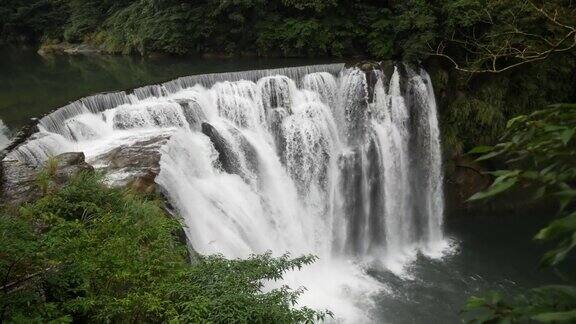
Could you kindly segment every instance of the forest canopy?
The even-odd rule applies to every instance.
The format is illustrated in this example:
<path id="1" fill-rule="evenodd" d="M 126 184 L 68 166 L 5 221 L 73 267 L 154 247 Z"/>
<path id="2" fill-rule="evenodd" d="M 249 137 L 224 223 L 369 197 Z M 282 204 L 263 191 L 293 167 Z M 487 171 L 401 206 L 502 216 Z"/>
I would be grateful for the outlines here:
<path id="1" fill-rule="evenodd" d="M 576 2 L 569 0 L 343 0 L 31 0 L 4 0 L 0 9 L 0 42 L 57 43 L 89 43 L 111 53 L 148 56 L 153 53 L 218 56 L 246 55 L 268 57 L 316 57 L 363 58 L 423 63 L 431 75 L 439 103 L 445 148 L 458 154 L 477 145 L 495 143 L 507 120 L 515 115 L 528 113 L 552 103 L 576 101 L 576 89 L 572 86 L 576 80 Z"/>
<path id="2" fill-rule="evenodd" d="M 347 0 L 226 0 L 204 0 L 200 1 L 182 0 L 35 0 L 29 1 L 5 0 L 0 11 L 0 27 L 2 40 L 89 42 L 100 43 L 110 52 L 133 53 L 161 52 L 178 54 L 195 53 L 213 53 L 294 56 L 342 56 L 365 55 L 377 58 L 419 59 L 431 55 L 449 55 L 468 62 L 487 60 L 479 53 L 484 50 L 501 51 L 503 44 L 509 44 L 507 50 L 536 49 L 534 45 L 539 42 L 543 45 L 555 44 L 566 38 L 560 45 L 567 48 L 575 38 L 570 29 L 563 30 L 562 25 L 575 21 L 575 5 L 569 0 L 538 1 L 532 0 L 456 0 L 409 0 L 405 1 Z M 468 57 L 475 52 L 479 58 Z"/>

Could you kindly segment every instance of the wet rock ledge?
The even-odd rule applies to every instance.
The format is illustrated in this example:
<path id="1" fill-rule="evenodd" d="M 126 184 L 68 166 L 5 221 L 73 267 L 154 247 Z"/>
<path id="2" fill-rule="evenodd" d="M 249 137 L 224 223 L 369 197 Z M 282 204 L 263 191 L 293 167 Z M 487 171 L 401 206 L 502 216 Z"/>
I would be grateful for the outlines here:
<path id="1" fill-rule="evenodd" d="M 41 196 L 42 192 L 37 180 L 40 171 L 49 172 L 52 167 L 54 173 L 51 177 L 56 186 L 62 186 L 74 175 L 80 172 L 101 172 L 107 184 L 114 187 L 128 187 L 144 194 L 152 194 L 158 190 L 154 180 L 160 171 L 160 160 L 161 156 L 160 149 L 169 139 L 168 134 L 155 137 L 139 140 L 129 145 L 120 145 L 87 160 L 83 152 L 69 152 L 58 155 L 44 166 L 32 166 L 18 161 L 5 159 L 0 162 L 0 203 L 17 205 L 35 200 Z"/>
<path id="2" fill-rule="evenodd" d="M 13 205 L 17 205 L 37 199 L 42 195 L 42 192 L 37 179 L 40 171 L 44 168 L 34 167 L 18 161 L 6 160 L 1 161 L 2 176 L 2 180 L 0 188 L 0 201 Z M 56 156 L 53 161 L 56 167 L 51 171 L 55 173 L 50 176 L 57 186 L 62 186 L 74 175 L 82 171 L 93 172 L 94 168 L 85 161 L 84 153 L 78 152 L 69 152 Z M 46 168 L 45 172 L 52 172 Z"/>

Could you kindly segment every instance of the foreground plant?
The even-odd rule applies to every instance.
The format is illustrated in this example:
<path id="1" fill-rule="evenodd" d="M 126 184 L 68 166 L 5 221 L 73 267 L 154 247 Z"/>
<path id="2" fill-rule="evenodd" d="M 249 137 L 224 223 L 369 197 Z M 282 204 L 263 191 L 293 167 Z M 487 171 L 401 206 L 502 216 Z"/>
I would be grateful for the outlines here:
<path id="1" fill-rule="evenodd" d="M 486 199 L 511 190 L 519 186 L 531 188 L 533 192 L 530 200 L 552 199 L 558 202 L 558 211 L 555 220 L 536 234 L 535 240 L 556 245 L 553 249 L 547 252 L 542 259 L 542 266 L 554 267 L 564 262 L 576 246 L 576 104 L 562 104 L 552 106 L 548 109 L 517 117 L 508 122 L 507 129 L 502 142 L 494 146 L 476 147 L 471 153 L 483 155 L 476 160 L 500 159 L 506 161 L 505 165 L 515 167 L 511 169 L 489 172 L 497 178 L 489 188 L 472 196 L 471 200 Z M 471 322 L 488 323 L 506 323 L 530 321 L 545 322 L 576 322 L 576 286 L 568 285 L 557 285 L 537 288 L 529 291 L 513 300 L 505 300 L 498 292 L 482 298 L 474 297 L 469 300 L 465 309 L 465 314 L 472 317 Z"/>
<path id="2" fill-rule="evenodd" d="M 263 292 L 263 281 L 281 279 L 285 271 L 307 265 L 316 259 L 312 256 L 293 258 L 286 255 L 276 259 L 269 254 L 253 256 L 245 260 L 228 260 L 220 256 L 199 256 L 189 263 L 185 244 L 179 241 L 175 233 L 181 230 L 178 222 L 167 217 L 156 201 L 147 200 L 125 191 L 105 188 L 93 174 L 81 174 L 61 189 L 51 192 L 35 202 L 24 206 L 8 215 L 7 211 L 0 215 L 0 322 L 194 322 L 275 322 L 286 323 L 319 321 L 330 313 L 295 307 L 302 289 L 293 290 L 287 287 Z"/>

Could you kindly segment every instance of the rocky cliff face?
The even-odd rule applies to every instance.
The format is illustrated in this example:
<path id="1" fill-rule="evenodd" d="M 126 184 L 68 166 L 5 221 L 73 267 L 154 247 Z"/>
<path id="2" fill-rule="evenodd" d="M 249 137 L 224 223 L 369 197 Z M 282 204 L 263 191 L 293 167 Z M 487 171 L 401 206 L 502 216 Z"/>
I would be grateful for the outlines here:
<path id="1" fill-rule="evenodd" d="M 154 181 L 160 170 L 160 148 L 168 141 L 168 136 L 161 136 L 138 141 L 130 145 L 121 145 L 90 159 L 87 162 L 83 152 L 69 152 L 54 157 L 54 173 L 51 177 L 54 184 L 60 186 L 67 182 L 71 177 L 79 172 L 102 172 L 105 182 L 112 186 L 122 187 L 127 186 L 137 191 L 147 194 L 155 192 L 156 186 Z M 0 163 L 2 174 L 0 185 L 0 202 L 15 205 L 31 201 L 41 196 L 42 192 L 37 179 L 40 172 L 48 166 L 35 167 L 19 161 L 4 159 Z"/>
<path id="2" fill-rule="evenodd" d="M 105 182 L 112 186 L 128 186 L 136 190 L 147 194 L 152 193 L 156 190 L 155 178 L 159 174 L 160 170 L 161 147 L 169 140 L 168 134 L 156 137 L 138 141 L 129 145 L 121 145 L 90 159 L 89 163 L 104 174 Z"/>
<path id="3" fill-rule="evenodd" d="M 42 171 L 42 167 L 34 167 L 18 161 L 4 160 L 0 163 L 2 170 L 2 175 L 0 187 L 0 195 L 1 201 L 8 204 L 17 205 L 37 199 L 42 195 L 42 189 L 37 180 L 40 171 Z M 53 183 L 57 186 L 61 186 L 67 182 L 72 176 L 80 172 L 93 172 L 94 168 L 86 162 L 84 154 L 80 152 L 70 152 L 59 155 L 54 158 L 55 167 L 53 171 L 54 173 L 50 175 Z"/>

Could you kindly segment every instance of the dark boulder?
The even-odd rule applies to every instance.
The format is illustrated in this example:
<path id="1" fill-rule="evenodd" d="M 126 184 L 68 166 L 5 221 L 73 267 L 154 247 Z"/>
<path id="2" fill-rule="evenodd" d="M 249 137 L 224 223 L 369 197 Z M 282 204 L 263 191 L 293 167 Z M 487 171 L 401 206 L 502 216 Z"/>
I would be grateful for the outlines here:
<path id="1" fill-rule="evenodd" d="M 63 185 L 68 182 L 68 180 L 76 174 L 83 171 L 88 172 L 93 172 L 94 168 L 85 161 L 85 157 L 84 153 L 80 152 L 68 152 L 59 155 L 55 157 L 57 164 L 54 180 L 58 185 Z"/>
<path id="2" fill-rule="evenodd" d="M 240 162 L 237 155 L 231 148 L 224 137 L 221 135 L 215 127 L 208 123 L 204 122 L 201 126 L 202 130 L 202 133 L 209 137 L 215 149 L 218 153 L 218 160 L 222 169 L 228 173 L 235 174 L 239 169 Z"/>
<path id="3" fill-rule="evenodd" d="M 151 193 L 155 192 L 156 188 L 155 180 L 160 171 L 161 147 L 169 140 L 169 135 L 162 135 L 155 137 L 141 140 L 134 143 L 118 146 L 104 153 L 90 159 L 91 164 L 104 173 L 104 178 L 107 184 L 117 187 L 123 186 L 127 186 L 137 191 L 145 193 Z"/>
<path id="4" fill-rule="evenodd" d="M 256 150 L 242 134 L 236 129 L 231 130 L 232 135 L 238 140 L 241 152 L 236 152 L 227 141 L 219 132 L 215 127 L 208 123 L 202 123 L 202 133 L 209 137 L 215 149 L 218 153 L 218 161 L 222 169 L 226 172 L 232 174 L 236 174 L 243 178 L 247 182 L 251 182 L 252 178 L 249 174 L 249 172 L 256 173 L 258 172 L 258 156 Z M 243 159 L 248 170 L 244 169 L 242 166 L 242 159 Z"/>

